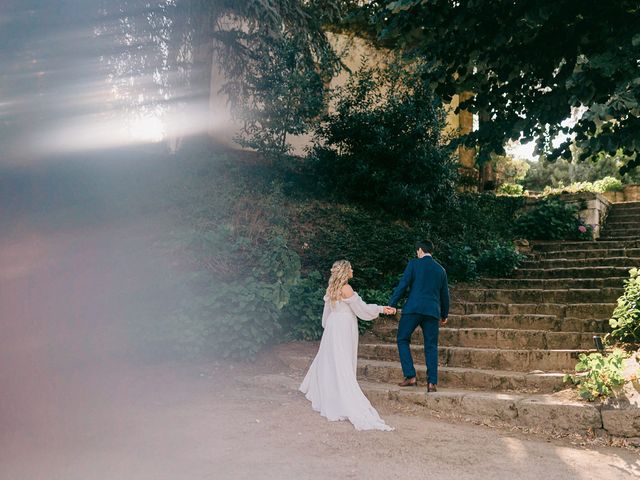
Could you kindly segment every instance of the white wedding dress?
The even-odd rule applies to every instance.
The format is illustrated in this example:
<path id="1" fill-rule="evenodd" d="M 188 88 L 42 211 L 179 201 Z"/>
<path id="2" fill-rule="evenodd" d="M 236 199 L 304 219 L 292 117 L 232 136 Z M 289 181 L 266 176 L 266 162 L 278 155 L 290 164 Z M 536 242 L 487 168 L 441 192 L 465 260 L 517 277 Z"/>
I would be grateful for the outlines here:
<path id="1" fill-rule="evenodd" d="M 358 328 L 357 317 L 366 320 L 373 320 L 383 313 L 383 307 L 366 303 L 355 293 L 350 297 L 332 304 L 326 296 L 322 320 L 324 331 L 318 351 L 299 389 L 312 404 L 312 408 L 331 421 L 349 420 L 357 430 L 393 430 L 380 417 L 360 388 L 356 378 L 357 368 Z"/>

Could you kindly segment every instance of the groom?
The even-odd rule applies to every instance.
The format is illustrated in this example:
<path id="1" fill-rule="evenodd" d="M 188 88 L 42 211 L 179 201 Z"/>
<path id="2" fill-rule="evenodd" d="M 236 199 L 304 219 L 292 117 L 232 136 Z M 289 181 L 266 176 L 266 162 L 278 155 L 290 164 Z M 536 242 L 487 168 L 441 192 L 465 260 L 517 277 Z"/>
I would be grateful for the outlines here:
<path id="1" fill-rule="evenodd" d="M 405 379 L 399 386 L 417 386 L 416 372 L 414 366 L 410 348 L 410 339 L 417 326 L 420 326 L 423 332 L 426 363 L 428 378 L 427 392 L 437 392 L 438 364 L 438 342 L 439 326 L 444 326 L 447 322 L 449 307 L 449 293 L 446 270 L 432 258 L 433 244 L 429 239 L 415 243 L 417 258 L 409 261 L 402 278 L 392 295 L 388 304 L 392 307 L 396 307 L 406 290 L 410 289 L 406 303 L 403 309 L 397 332 L 397 342 L 402 369 Z"/>

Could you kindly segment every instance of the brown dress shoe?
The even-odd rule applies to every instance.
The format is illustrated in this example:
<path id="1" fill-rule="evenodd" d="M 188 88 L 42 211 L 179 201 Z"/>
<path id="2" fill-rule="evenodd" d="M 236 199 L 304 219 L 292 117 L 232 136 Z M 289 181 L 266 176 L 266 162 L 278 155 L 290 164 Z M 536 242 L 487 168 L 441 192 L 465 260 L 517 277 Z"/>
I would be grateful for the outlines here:
<path id="1" fill-rule="evenodd" d="M 437 388 L 436 384 L 433 384 L 429 383 L 427 387 L 427 392 L 429 393 L 433 392 L 437 392 Z"/>
<path id="2" fill-rule="evenodd" d="M 398 385 L 402 387 L 417 386 L 417 381 L 416 377 L 406 377 L 404 381 L 398 384 Z"/>

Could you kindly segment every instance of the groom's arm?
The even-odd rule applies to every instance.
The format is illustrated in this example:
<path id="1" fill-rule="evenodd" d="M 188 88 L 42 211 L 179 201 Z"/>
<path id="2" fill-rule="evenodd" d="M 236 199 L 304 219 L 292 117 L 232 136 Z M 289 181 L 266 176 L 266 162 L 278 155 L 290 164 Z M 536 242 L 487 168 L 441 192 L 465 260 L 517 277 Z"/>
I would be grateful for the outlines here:
<path id="1" fill-rule="evenodd" d="M 440 293 L 440 297 L 441 315 L 442 319 L 447 319 L 449 314 L 449 309 L 450 303 L 448 283 L 448 278 L 445 270 L 444 275 L 444 279 L 443 277 Z"/>
<path id="2" fill-rule="evenodd" d="M 400 281 L 398 285 L 394 290 L 390 299 L 388 305 L 395 308 L 402 297 L 406 290 L 410 285 L 412 280 L 413 274 L 413 262 L 410 261 L 407 266 Z"/>

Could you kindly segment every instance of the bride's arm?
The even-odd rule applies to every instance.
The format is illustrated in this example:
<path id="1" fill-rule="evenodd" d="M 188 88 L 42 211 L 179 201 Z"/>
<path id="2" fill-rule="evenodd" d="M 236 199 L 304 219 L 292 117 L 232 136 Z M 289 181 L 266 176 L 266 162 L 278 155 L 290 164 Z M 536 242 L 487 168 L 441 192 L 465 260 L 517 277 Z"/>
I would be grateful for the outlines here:
<path id="1" fill-rule="evenodd" d="M 355 315 L 360 319 L 370 321 L 378 318 L 380 314 L 384 313 L 384 307 L 374 304 L 366 304 L 359 296 L 348 284 L 343 287 L 342 295 L 346 302 L 350 307 Z"/>

